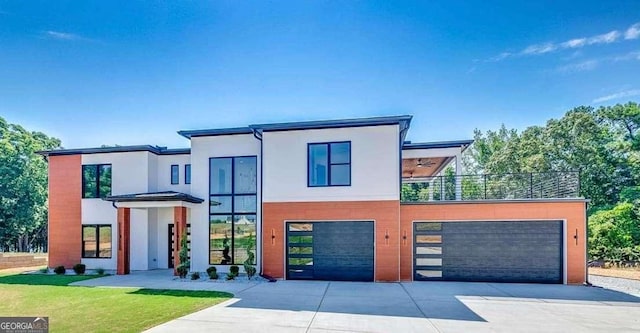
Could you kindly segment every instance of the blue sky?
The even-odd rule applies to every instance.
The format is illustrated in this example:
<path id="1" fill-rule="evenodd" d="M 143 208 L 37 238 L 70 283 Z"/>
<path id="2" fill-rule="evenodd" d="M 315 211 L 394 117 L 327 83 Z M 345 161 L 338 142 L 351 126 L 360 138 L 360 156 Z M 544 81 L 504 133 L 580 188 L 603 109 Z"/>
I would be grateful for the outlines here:
<path id="1" fill-rule="evenodd" d="M 502 124 L 520 129 L 547 121 L 578 105 L 607 105 L 640 99 L 640 1 L 477 1 L 428 1 L 406 2 L 374 1 L 209 2 L 75 1 L 0 1 L 0 115 L 10 121 L 60 138 L 66 148 L 149 143 L 181 148 L 189 143 L 175 133 L 181 129 L 232 127 L 255 123 L 410 114 L 415 116 L 408 138 L 415 142 L 472 138 L 474 128 L 495 129 Z"/>

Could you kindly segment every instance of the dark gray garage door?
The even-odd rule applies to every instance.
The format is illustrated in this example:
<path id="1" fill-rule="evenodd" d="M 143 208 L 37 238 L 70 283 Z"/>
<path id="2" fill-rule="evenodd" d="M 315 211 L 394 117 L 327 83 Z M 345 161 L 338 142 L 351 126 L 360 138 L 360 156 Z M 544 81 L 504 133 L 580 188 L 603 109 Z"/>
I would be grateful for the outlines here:
<path id="1" fill-rule="evenodd" d="M 346 221 L 339 222 L 287 223 L 287 279 L 303 279 L 353 281 L 373 281 L 374 271 L 374 223 L 369 221 L 362 222 Z"/>
<path id="2" fill-rule="evenodd" d="M 510 221 L 488 222 L 414 222 L 414 280 L 483 281 L 508 282 L 562 283 L 562 221 Z"/>

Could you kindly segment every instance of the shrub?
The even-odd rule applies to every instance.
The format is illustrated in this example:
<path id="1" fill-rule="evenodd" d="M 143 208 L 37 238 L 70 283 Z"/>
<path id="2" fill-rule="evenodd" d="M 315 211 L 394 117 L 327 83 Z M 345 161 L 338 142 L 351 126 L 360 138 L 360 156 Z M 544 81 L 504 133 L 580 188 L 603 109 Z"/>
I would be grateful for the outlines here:
<path id="1" fill-rule="evenodd" d="M 255 244 L 254 239 L 253 241 L 253 236 L 252 234 L 248 237 L 247 246 L 246 244 L 247 259 L 244 261 L 243 266 L 249 280 L 256 274 L 256 269 L 253 265 L 254 259 L 255 259 L 255 255 L 252 250 Z"/>
<path id="2" fill-rule="evenodd" d="M 233 266 L 230 266 L 230 270 L 229 270 L 233 275 L 238 276 L 239 274 L 239 266 L 235 265 L 231 265 Z"/>
<path id="3" fill-rule="evenodd" d="M 180 278 L 186 278 L 187 275 L 189 270 L 189 267 L 183 264 L 179 264 L 176 268 L 177 273 Z"/>
<path id="4" fill-rule="evenodd" d="M 105 273 L 105 269 L 101 268 L 97 268 L 96 271 L 97 274 L 100 275 L 104 275 Z"/>
<path id="5" fill-rule="evenodd" d="M 200 273 L 198 272 L 193 272 L 191 275 L 191 280 L 196 280 L 200 279 Z"/>
<path id="6" fill-rule="evenodd" d="M 78 275 L 82 275 L 85 273 L 86 269 L 86 265 L 82 264 L 77 264 L 73 266 L 73 268 L 74 272 Z"/>
<path id="7" fill-rule="evenodd" d="M 256 268 L 254 266 L 246 265 L 245 268 L 246 273 L 249 280 L 256 274 Z"/>
<path id="8" fill-rule="evenodd" d="M 217 268 L 214 266 L 209 266 L 206 271 L 210 279 L 218 279 Z"/>
<path id="9" fill-rule="evenodd" d="M 40 273 L 44 273 L 45 274 L 49 273 L 49 268 L 47 267 L 43 267 L 45 268 L 41 268 L 39 271 Z"/>
<path id="10" fill-rule="evenodd" d="M 610 261 L 616 263 L 640 260 L 640 226 L 637 222 L 640 217 L 633 203 L 621 203 L 610 209 L 598 211 L 589 217 L 589 254 L 592 259 Z"/>
<path id="11" fill-rule="evenodd" d="M 183 230 L 181 240 L 181 248 L 179 254 L 179 260 L 180 264 L 175 268 L 180 278 L 186 278 L 190 267 L 190 263 L 188 253 L 188 248 L 186 230 Z"/>
<path id="12" fill-rule="evenodd" d="M 59 275 L 63 275 L 67 272 L 66 271 L 65 267 L 61 265 L 54 268 L 54 273 Z"/>
<path id="13" fill-rule="evenodd" d="M 227 272 L 226 279 L 227 280 L 234 280 L 237 275 L 238 274 L 235 274 L 231 272 L 229 272 L 228 274 Z"/>

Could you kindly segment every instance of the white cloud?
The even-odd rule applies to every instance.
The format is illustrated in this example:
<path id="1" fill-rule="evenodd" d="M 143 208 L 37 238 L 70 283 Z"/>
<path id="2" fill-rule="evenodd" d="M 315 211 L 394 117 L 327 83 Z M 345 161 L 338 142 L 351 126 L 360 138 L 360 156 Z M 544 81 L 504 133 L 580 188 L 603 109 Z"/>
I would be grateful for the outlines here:
<path id="1" fill-rule="evenodd" d="M 564 48 L 576 48 L 581 47 L 585 45 L 587 41 L 587 38 L 579 38 L 575 39 L 569 40 L 560 44 L 561 47 Z"/>
<path id="2" fill-rule="evenodd" d="M 536 54 L 542 54 L 546 53 L 551 52 L 557 49 L 557 46 L 552 43 L 543 43 L 545 44 L 541 44 L 533 45 L 529 46 L 522 51 L 521 54 L 525 55 Z"/>
<path id="3" fill-rule="evenodd" d="M 594 59 L 581 62 L 565 65 L 558 67 L 557 70 L 558 71 L 562 73 L 569 73 L 587 71 L 595 69 L 598 65 L 600 61 Z"/>
<path id="4" fill-rule="evenodd" d="M 581 48 L 587 46 L 613 43 L 617 41 L 622 37 L 626 40 L 630 40 L 640 38 L 640 21 L 630 26 L 624 33 L 624 34 L 617 30 L 613 30 L 609 32 L 588 37 L 573 38 L 560 43 L 550 42 L 535 44 L 529 46 L 516 53 L 508 52 L 504 52 L 485 61 L 487 62 L 495 62 L 505 60 L 505 59 L 517 56 L 529 56 L 545 54 L 560 50 Z"/>
<path id="5" fill-rule="evenodd" d="M 624 37 L 627 40 L 631 40 L 636 39 L 640 37 L 640 23 L 637 23 L 633 25 L 626 30 Z"/>
<path id="6" fill-rule="evenodd" d="M 586 43 L 589 45 L 600 44 L 607 44 L 615 42 L 621 35 L 619 31 L 615 30 L 613 31 L 599 35 L 588 38 Z"/>
<path id="7" fill-rule="evenodd" d="M 628 90 L 608 95 L 597 98 L 592 101 L 594 103 L 600 103 L 612 100 L 623 98 L 636 96 L 640 95 L 640 89 L 634 89 L 632 90 Z"/>
<path id="8" fill-rule="evenodd" d="M 50 31 L 44 31 L 43 34 L 46 38 L 58 40 L 71 41 L 78 41 L 82 40 L 87 41 L 91 39 L 89 39 L 76 34 L 64 32 L 53 31 L 49 30 Z"/>

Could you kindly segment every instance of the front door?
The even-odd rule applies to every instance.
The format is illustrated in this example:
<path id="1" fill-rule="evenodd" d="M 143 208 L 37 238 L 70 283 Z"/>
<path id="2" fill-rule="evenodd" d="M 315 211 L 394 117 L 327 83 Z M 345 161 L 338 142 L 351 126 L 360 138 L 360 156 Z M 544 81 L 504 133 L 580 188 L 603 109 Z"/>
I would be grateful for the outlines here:
<path id="1" fill-rule="evenodd" d="M 168 227 L 168 268 L 174 268 L 174 249 L 175 249 L 174 245 L 175 237 L 174 228 L 174 224 L 169 224 Z M 190 242 L 191 244 L 190 235 L 190 224 L 187 224 L 187 232 L 186 230 L 187 238 L 187 245 L 189 256 L 190 259 Z"/>

